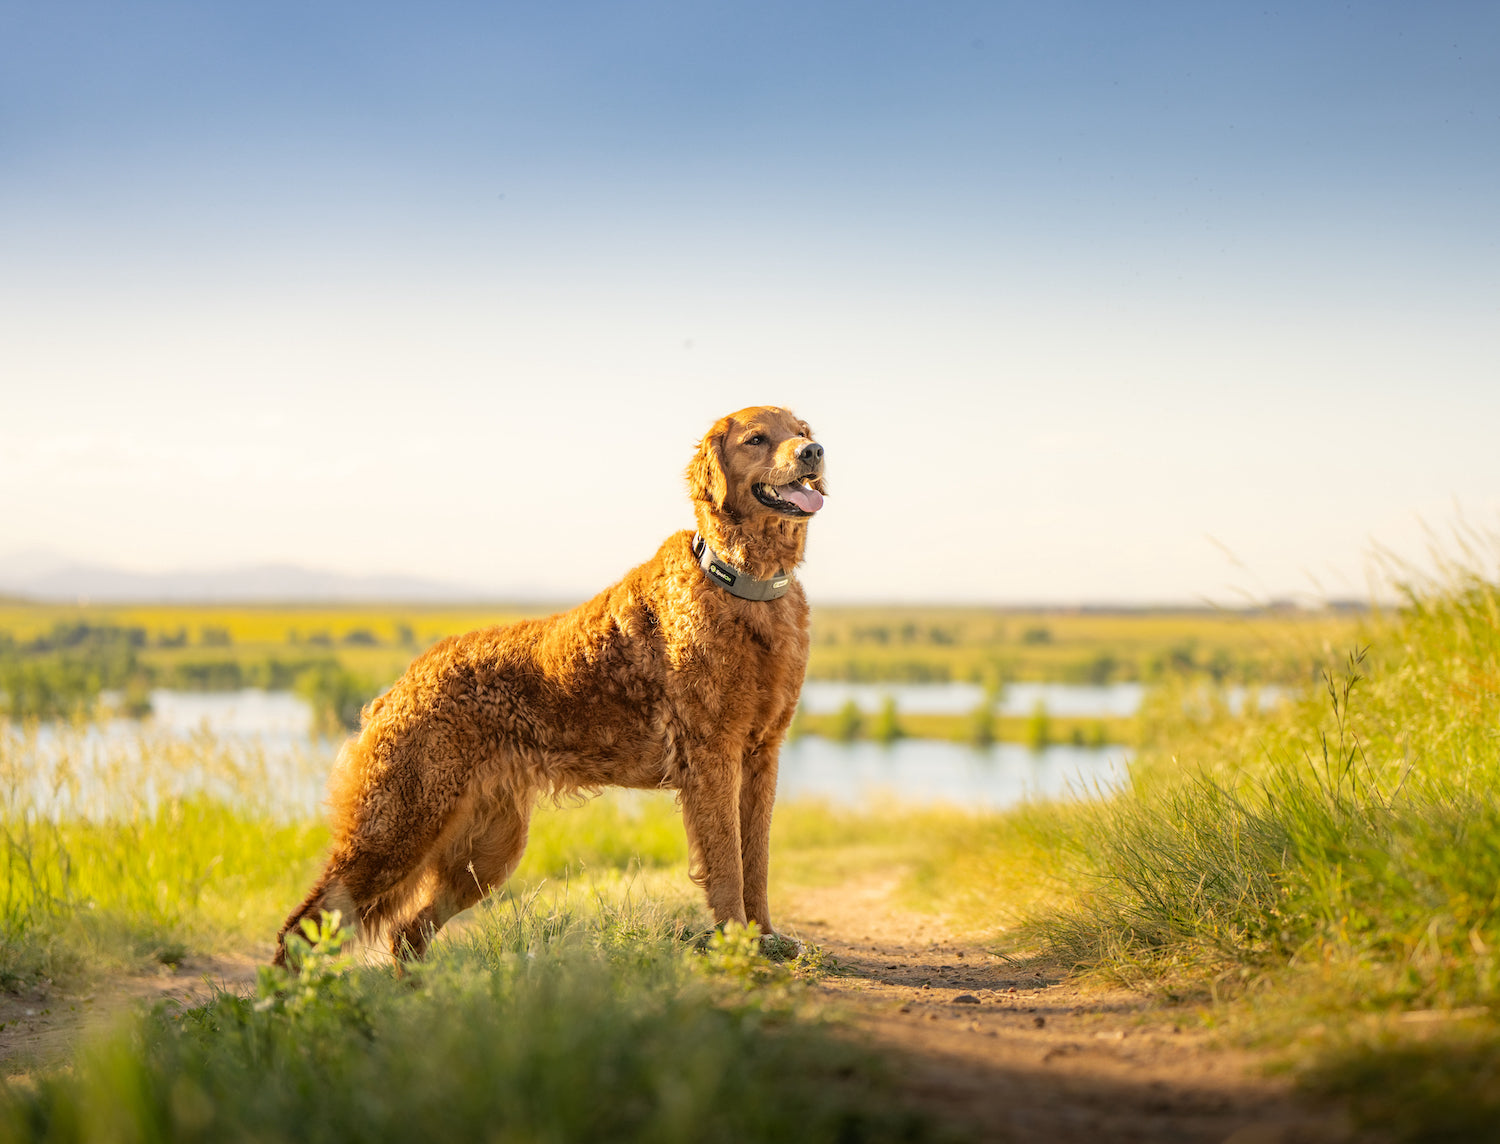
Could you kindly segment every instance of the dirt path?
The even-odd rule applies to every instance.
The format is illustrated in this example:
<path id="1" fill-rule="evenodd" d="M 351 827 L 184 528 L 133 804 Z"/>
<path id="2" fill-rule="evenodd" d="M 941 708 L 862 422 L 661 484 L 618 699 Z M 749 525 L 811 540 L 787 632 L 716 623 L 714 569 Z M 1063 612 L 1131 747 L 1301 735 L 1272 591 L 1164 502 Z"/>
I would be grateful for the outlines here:
<path id="1" fill-rule="evenodd" d="M 173 968 L 163 967 L 156 973 L 112 976 L 94 988 L 77 994 L 54 990 L 31 990 L 16 994 L 0 992 L 0 1074 L 13 1079 L 67 1058 L 82 1036 L 105 1026 L 139 1002 L 152 1003 L 171 998 L 188 1007 L 208 1000 L 216 988 L 245 993 L 256 981 L 257 961 L 247 957 L 194 957 Z"/>
<path id="2" fill-rule="evenodd" d="M 982 1140 L 1067 1144 L 1122 1141 L 1254 1144 L 1341 1144 L 1357 1140 L 1338 1109 L 1312 1108 L 1294 1099 L 1289 1082 L 1265 1075 L 1265 1057 L 1210 1047 L 1206 1034 L 1184 1030 L 1171 1010 L 1131 993 L 1090 991 L 1065 981 L 1055 967 L 1018 967 L 1000 960 L 930 916 L 907 912 L 892 902 L 899 878 L 887 875 L 820 890 L 794 889 L 782 908 L 788 930 L 823 947 L 844 971 L 825 979 L 825 988 L 855 1014 L 856 1023 L 891 1051 L 912 1098 L 931 1111 L 974 1128 Z"/>

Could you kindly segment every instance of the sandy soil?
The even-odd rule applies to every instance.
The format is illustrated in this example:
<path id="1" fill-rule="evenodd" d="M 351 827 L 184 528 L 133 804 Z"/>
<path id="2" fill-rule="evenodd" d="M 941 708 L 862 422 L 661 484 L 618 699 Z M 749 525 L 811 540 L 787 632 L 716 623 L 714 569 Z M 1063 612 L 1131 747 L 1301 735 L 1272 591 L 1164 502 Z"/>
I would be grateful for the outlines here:
<path id="1" fill-rule="evenodd" d="M 783 929 L 822 946 L 843 971 L 825 979 L 823 988 L 854 1015 L 854 1023 L 893 1057 L 904 1085 L 917 1104 L 973 1130 L 981 1140 L 1035 1142 L 1231 1142 L 1235 1144 L 1343 1144 L 1359 1140 L 1338 1108 L 1308 1106 L 1295 1097 L 1289 1082 L 1266 1074 L 1266 1057 L 1212 1046 L 1204 1033 L 1185 1030 L 1179 1011 L 1127 992 L 1105 992 L 1071 983 L 1055 967 L 1007 964 L 933 917 L 904 911 L 893 902 L 898 877 L 864 879 L 825 890 L 794 889 L 782 904 Z"/>

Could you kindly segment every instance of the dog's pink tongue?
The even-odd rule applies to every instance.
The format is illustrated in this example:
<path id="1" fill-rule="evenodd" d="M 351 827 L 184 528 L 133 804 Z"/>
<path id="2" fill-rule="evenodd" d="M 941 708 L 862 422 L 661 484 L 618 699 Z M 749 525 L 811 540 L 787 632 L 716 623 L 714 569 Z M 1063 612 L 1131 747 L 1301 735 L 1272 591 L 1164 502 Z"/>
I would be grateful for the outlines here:
<path id="1" fill-rule="evenodd" d="M 816 489 L 798 484 L 790 484 L 777 488 L 777 495 L 786 501 L 795 505 L 804 512 L 815 513 L 823 507 L 823 496 Z"/>

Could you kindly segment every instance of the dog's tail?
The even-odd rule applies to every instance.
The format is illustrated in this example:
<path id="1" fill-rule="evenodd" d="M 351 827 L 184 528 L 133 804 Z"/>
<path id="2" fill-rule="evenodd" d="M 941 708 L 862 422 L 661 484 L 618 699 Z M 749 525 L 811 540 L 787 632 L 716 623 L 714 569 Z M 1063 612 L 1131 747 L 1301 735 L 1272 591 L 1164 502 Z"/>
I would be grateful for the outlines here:
<path id="1" fill-rule="evenodd" d="M 286 936 L 297 929 L 305 918 L 318 921 L 322 910 L 341 910 L 341 925 L 354 931 L 358 937 L 365 928 L 352 896 L 341 880 L 339 856 L 356 830 L 361 796 L 369 782 L 369 751 L 363 748 L 364 735 L 354 735 L 346 739 L 331 770 L 327 788 L 326 805 L 332 835 L 333 853 L 323 871 L 299 906 L 288 916 L 277 936 L 273 965 L 284 966 L 286 959 Z"/>
<path id="2" fill-rule="evenodd" d="M 357 938 L 361 927 L 361 921 L 350 896 L 337 875 L 334 864 L 330 862 L 302 902 L 287 918 L 277 935 L 275 952 L 272 963 L 276 966 L 286 966 L 286 938 L 306 919 L 318 920 L 323 910 L 339 910 L 341 914 L 341 925 L 353 929 Z"/>
<path id="3" fill-rule="evenodd" d="M 372 784 L 374 765 L 367 726 L 366 732 L 345 739 L 331 770 L 327 785 L 325 804 L 334 845 L 338 847 L 357 832 L 359 811 Z"/>

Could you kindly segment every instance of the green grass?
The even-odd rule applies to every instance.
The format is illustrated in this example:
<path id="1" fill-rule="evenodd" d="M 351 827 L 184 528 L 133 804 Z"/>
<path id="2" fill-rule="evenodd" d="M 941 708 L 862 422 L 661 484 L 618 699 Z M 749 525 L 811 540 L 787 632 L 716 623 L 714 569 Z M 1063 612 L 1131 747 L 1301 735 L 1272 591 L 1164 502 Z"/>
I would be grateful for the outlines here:
<path id="1" fill-rule="evenodd" d="M 673 797 L 667 792 L 612 791 L 605 797 L 556 807 L 543 803 L 534 813 L 525 854 L 513 880 L 526 885 L 542 879 L 584 875 L 591 871 L 676 868 L 686 870 L 688 854 L 684 828 Z"/>
<path id="2" fill-rule="evenodd" d="M 1232 717 L 1215 690 L 1187 682 L 1160 688 L 1143 717 L 1143 744 L 1126 791 L 1094 801 L 1035 807 L 955 826 L 918 860 L 914 884 L 932 900 L 977 926 L 987 921 L 998 947 L 1014 954 L 1036 952 L 1195 1010 L 1229 1036 L 1283 1047 L 1310 1087 L 1351 1097 L 1356 1113 L 1373 1126 L 1400 1104 L 1403 1139 L 1499 1139 L 1493 1083 L 1500 1054 L 1500 612 L 1500 587 L 1468 575 L 1447 588 L 1414 593 L 1406 608 L 1368 623 L 1357 649 L 1323 656 L 1321 685 L 1269 711 Z"/>
<path id="3" fill-rule="evenodd" d="M 20 735 L 0 729 L 0 987 L 179 962 L 189 954 L 235 949 L 264 936 L 267 919 L 301 896 L 327 835 L 316 821 L 289 819 L 277 793 L 292 778 L 316 782 L 317 759 L 300 759 L 281 767 L 203 737 L 186 741 L 91 741 L 84 729 L 57 729 L 50 749 L 43 750 L 35 730 Z"/>
<path id="4" fill-rule="evenodd" d="M 600 895 L 591 909 L 564 899 L 530 900 L 516 910 L 497 900 L 463 941 L 439 944 L 431 961 L 400 980 L 387 969 L 356 970 L 340 959 L 336 940 L 322 942 L 293 976 L 266 972 L 256 998 L 222 994 L 206 1006 L 185 1011 L 163 1006 L 83 1053 L 71 1070 L 50 1073 L 0 1094 L 0 1134 L 19 1141 L 291 1139 L 334 1142 L 433 1139 L 656 1141 L 744 1140 L 901 1141 L 934 1139 L 932 1128 L 883 1097 L 890 1079 L 882 1062 L 833 1030 L 799 990 L 798 970 L 764 961 L 749 933 L 720 935 L 703 954 L 689 941 L 701 919 L 684 912 Z"/>

